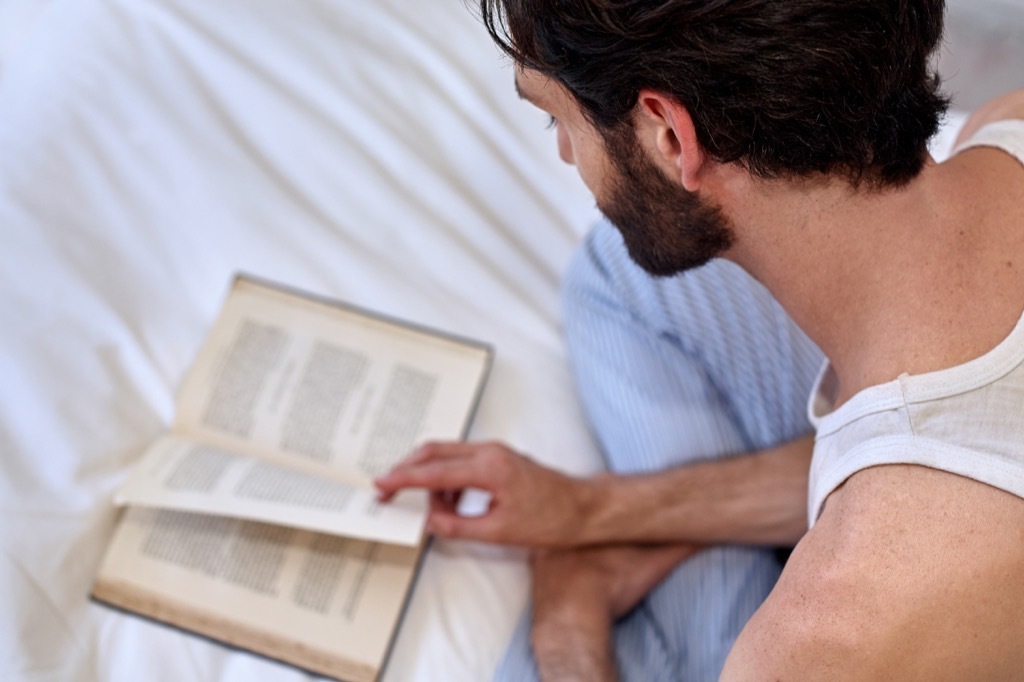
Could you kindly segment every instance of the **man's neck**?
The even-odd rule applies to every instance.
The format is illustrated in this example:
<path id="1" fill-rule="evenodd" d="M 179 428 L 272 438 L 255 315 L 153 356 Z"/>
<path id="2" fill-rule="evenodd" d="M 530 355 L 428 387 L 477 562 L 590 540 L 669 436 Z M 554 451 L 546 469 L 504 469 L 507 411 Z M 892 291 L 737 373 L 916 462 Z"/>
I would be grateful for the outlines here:
<path id="1" fill-rule="evenodd" d="M 957 317 L 956 306 L 966 299 L 956 289 L 972 284 L 961 277 L 961 270 L 970 266 L 970 256 L 964 254 L 964 232 L 957 233 L 956 203 L 949 200 L 950 181 L 931 162 L 920 176 L 903 188 L 881 190 L 854 189 L 839 179 L 793 182 L 752 180 L 738 169 L 724 169 L 716 193 L 737 229 L 737 245 L 726 255 L 763 283 L 830 359 L 838 377 L 840 401 L 867 386 L 896 378 L 899 374 L 947 366 L 951 351 L 930 342 L 943 324 Z"/>

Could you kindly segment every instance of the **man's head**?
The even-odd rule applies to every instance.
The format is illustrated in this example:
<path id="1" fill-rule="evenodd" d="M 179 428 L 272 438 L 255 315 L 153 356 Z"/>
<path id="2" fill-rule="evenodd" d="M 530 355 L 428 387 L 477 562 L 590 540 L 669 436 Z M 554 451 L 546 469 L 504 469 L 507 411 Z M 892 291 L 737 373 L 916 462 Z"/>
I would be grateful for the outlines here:
<path id="1" fill-rule="evenodd" d="M 927 155 L 926 145 L 947 105 L 929 60 L 941 36 L 944 0 L 598 0 L 481 0 L 483 17 L 493 36 L 520 66 L 548 76 L 563 85 L 605 139 L 610 131 L 630 126 L 640 91 L 651 90 L 671 98 L 687 109 L 702 150 L 717 162 L 742 164 L 752 175 L 770 180 L 838 173 L 854 184 L 880 187 L 904 185 L 921 170 Z"/>
<path id="2" fill-rule="evenodd" d="M 699 150 L 689 118 L 684 110 L 657 93 L 643 91 L 635 124 L 598 128 L 593 125 L 564 86 L 536 71 L 517 68 L 515 82 L 518 95 L 550 114 L 556 128 L 559 153 L 563 160 L 576 166 L 581 178 L 592 192 L 600 209 L 618 227 L 633 260 L 654 275 L 670 275 L 698 266 L 723 253 L 732 245 L 734 238 L 732 226 L 712 199 L 700 196 L 695 190 L 700 186 L 699 169 L 703 166 L 704 154 Z"/>

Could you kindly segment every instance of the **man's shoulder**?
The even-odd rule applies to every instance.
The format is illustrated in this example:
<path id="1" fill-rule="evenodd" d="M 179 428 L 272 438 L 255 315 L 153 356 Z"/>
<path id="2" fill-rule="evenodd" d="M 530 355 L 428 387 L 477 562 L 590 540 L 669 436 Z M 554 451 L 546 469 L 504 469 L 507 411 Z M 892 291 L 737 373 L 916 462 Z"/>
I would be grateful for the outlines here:
<path id="1" fill-rule="evenodd" d="M 795 550 L 776 588 L 740 638 L 731 665 L 737 679 L 756 677 L 854 679 L 1010 679 L 1024 664 L 1019 642 L 1024 638 L 1024 596 L 1019 589 L 1024 577 L 1024 500 L 976 481 L 919 466 L 889 465 L 859 471 L 831 496 L 820 519 Z"/>

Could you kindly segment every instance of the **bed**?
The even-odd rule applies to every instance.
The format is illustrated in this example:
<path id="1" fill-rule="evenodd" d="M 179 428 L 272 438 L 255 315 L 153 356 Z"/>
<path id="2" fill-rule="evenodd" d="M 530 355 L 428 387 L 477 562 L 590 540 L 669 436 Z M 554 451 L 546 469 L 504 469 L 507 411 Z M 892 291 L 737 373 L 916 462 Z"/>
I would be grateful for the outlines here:
<path id="1" fill-rule="evenodd" d="M 559 329 L 559 275 L 596 210 L 574 171 L 559 161 L 545 115 L 515 98 L 510 65 L 494 48 L 472 9 L 461 1 L 345 0 L 1 0 L 0 9 L 0 589 L 0 679 L 38 682 L 153 679 L 286 682 L 309 678 L 301 671 L 94 604 L 87 593 L 116 516 L 111 497 L 147 444 L 171 422 L 176 389 L 217 311 L 234 273 L 241 271 L 495 344 L 497 358 L 469 437 L 504 440 L 555 467 L 578 474 L 596 471 L 601 462 L 574 400 Z M 429 550 L 383 679 L 475 681 L 490 677 L 526 598 L 528 580 L 522 552 L 465 542 L 436 541 Z"/>
<path id="2" fill-rule="evenodd" d="M 0 593 L 0 678 L 7 680 L 300 680 L 305 673 L 88 602 L 88 589 L 116 517 L 111 496 L 147 443 L 170 423 L 176 389 L 222 301 L 235 271 L 246 272 L 495 344 L 496 362 L 469 436 L 502 439 L 568 471 L 593 471 L 599 461 L 574 402 L 559 332 L 558 280 L 574 245 L 593 214 L 592 202 L 572 170 L 559 161 L 544 116 L 515 97 L 510 66 L 496 51 L 472 10 L 461 2 L 220 0 L 81 0 L 24 4 L 5 15 L 21 19 L 17 33 L 8 22 L 0 83 L 0 498 Z M 385 680 L 484 680 L 490 675 L 526 597 L 527 579 L 521 553 L 462 542 L 437 541 L 428 554 L 385 673 Z"/>

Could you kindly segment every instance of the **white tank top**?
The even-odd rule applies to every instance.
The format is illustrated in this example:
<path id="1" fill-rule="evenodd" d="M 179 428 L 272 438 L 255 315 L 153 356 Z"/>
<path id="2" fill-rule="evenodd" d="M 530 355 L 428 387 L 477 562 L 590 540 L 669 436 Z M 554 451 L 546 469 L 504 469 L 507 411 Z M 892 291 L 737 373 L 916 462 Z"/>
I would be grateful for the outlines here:
<path id="1" fill-rule="evenodd" d="M 903 375 L 891 382 L 866 388 L 835 410 L 822 386 L 831 373 L 827 359 L 819 373 L 808 403 L 809 417 L 817 432 L 810 473 L 808 508 L 810 526 L 817 519 L 829 494 L 853 474 L 868 467 L 886 464 L 916 464 L 975 479 L 1024 498 L 1024 314 L 1011 332 L 998 346 L 982 356 L 961 365 L 919 375 Z M 956 151 L 978 146 L 997 147 L 1010 153 L 1024 164 L 1024 120 L 1005 120 L 985 126 Z"/>

